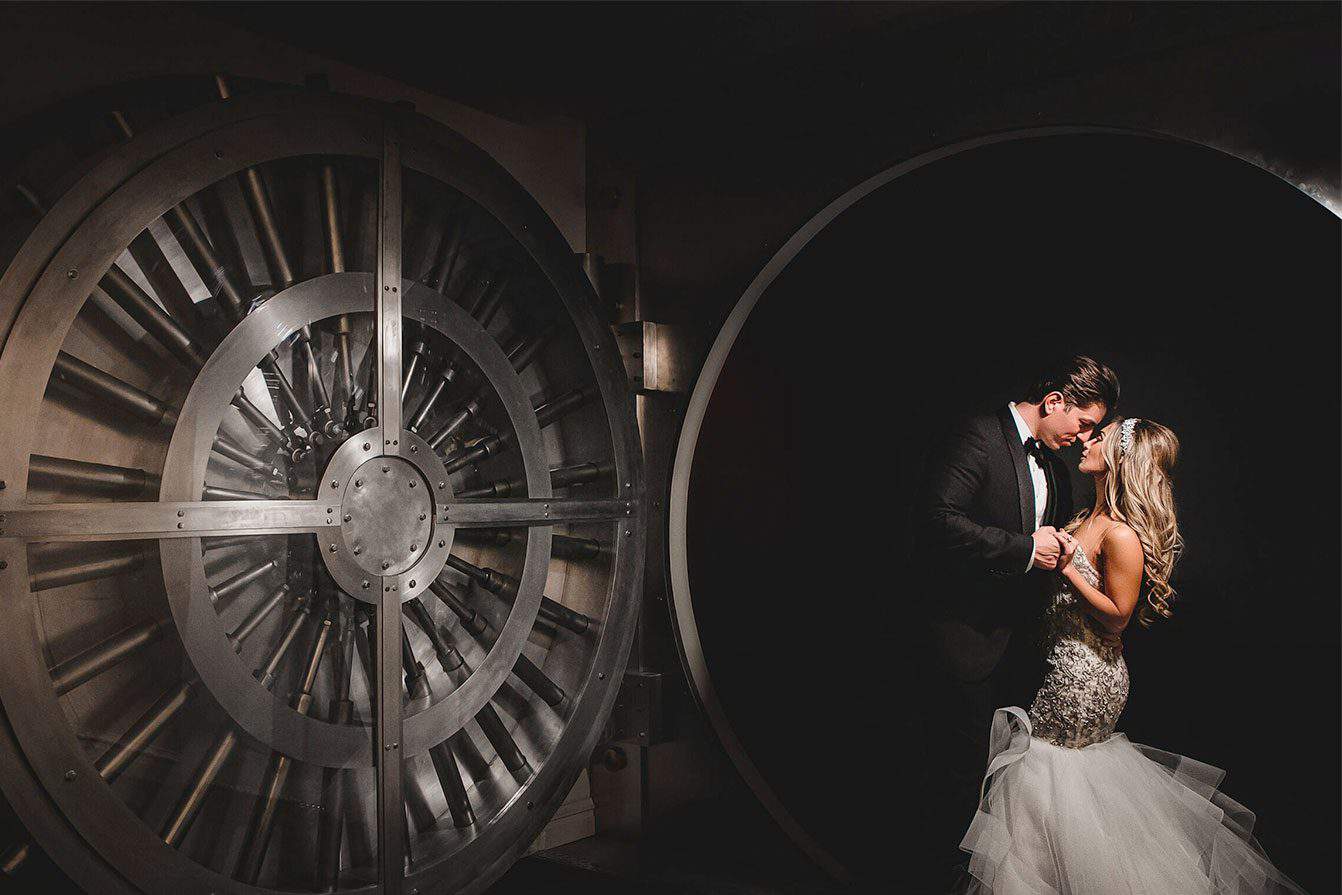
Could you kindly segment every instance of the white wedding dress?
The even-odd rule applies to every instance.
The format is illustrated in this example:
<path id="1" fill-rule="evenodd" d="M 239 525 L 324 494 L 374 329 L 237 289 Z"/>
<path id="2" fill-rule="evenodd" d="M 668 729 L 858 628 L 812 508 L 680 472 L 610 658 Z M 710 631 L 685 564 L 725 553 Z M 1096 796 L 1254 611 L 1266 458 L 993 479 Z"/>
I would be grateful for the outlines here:
<path id="1" fill-rule="evenodd" d="M 1254 814 L 1216 789 L 1224 772 L 1199 761 L 1134 743 L 1113 730 L 1128 693 L 1128 671 L 1120 653 L 1103 643 L 1071 587 L 1064 585 L 1045 614 L 1043 632 L 1048 671 L 1027 713 L 1018 707 L 999 708 L 994 717 L 984 795 L 960 847 L 971 854 L 967 892 L 1005 895 L 1193 895 L 1197 893 L 1298 892 L 1302 891 L 1271 864 L 1251 834 Z M 1091 584 L 1100 587 L 1099 574 L 1079 547 L 1072 561 Z"/>

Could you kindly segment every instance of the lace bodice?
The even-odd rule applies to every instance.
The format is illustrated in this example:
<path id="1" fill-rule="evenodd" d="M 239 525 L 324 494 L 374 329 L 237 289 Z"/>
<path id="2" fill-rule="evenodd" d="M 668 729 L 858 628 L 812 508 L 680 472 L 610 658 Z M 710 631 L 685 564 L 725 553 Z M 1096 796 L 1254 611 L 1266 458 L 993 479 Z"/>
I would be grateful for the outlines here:
<path id="1" fill-rule="evenodd" d="M 1065 578 L 1044 614 L 1041 638 L 1048 668 L 1041 686 L 1030 706 L 1029 715 L 1034 735 L 1061 746 L 1079 747 L 1103 740 L 1110 735 L 1125 704 L 1129 686 L 1128 671 L 1120 653 L 1102 641 L 1096 623 L 1083 607 L 1082 601 Z M 1101 589 L 1101 577 L 1080 545 L 1071 561 L 1092 586 Z"/>

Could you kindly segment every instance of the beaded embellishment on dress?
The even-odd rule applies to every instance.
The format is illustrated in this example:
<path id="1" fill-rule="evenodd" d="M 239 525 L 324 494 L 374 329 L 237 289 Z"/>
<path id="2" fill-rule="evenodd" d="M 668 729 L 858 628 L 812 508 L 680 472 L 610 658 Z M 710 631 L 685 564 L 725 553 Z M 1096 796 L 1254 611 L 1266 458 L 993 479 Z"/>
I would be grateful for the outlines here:
<path id="1" fill-rule="evenodd" d="M 1129 687 L 1128 671 L 1121 654 L 1101 640 L 1096 621 L 1089 616 L 1069 583 L 1064 583 L 1043 616 L 1042 641 L 1048 668 L 1042 684 L 1029 708 L 1029 716 L 1034 735 L 1060 746 L 1078 748 L 1103 740 L 1111 734 L 1125 705 Z M 1102 579 L 1079 544 L 1072 561 L 1088 582 L 1098 589 Z"/>

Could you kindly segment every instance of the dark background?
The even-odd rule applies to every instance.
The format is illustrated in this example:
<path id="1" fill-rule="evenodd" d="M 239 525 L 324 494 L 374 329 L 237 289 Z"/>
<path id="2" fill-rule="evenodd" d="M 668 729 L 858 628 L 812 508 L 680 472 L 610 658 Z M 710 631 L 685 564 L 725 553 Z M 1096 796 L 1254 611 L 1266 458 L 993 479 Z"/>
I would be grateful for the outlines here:
<path id="1" fill-rule="evenodd" d="M 1133 687 L 1119 728 L 1133 739 L 1227 768 L 1226 791 L 1258 813 L 1260 838 L 1273 861 L 1312 892 L 1336 889 L 1338 754 L 1337 462 L 1339 221 L 1297 190 L 1251 165 L 1202 147 L 1144 138 L 1084 135 L 1024 140 L 971 150 L 899 178 L 850 209 L 812 241 L 764 294 L 737 342 L 711 402 L 695 459 L 689 516 L 691 585 L 709 667 L 748 753 L 804 826 L 852 868 L 888 875 L 891 852 L 916 865 L 921 824 L 920 763 L 938 739 L 915 718 L 923 677 L 917 660 L 916 617 L 925 604 L 942 598 L 910 554 L 910 505 L 932 439 L 960 414 L 993 409 L 1020 395 L 1041 356 L 1057 351 L 1090 353 L 1115 366 L 1123 382 L 1122 412 L 1165 422 L 1183 442 L 1174 488 L 1187 549 L 1173 580 L 1181 595 L 1174 620 L 1145 631 L 1133 623 L 1124 639 Z M 1078 506 L 1088 506 L 1090 485 L 1077 475 Z"/>

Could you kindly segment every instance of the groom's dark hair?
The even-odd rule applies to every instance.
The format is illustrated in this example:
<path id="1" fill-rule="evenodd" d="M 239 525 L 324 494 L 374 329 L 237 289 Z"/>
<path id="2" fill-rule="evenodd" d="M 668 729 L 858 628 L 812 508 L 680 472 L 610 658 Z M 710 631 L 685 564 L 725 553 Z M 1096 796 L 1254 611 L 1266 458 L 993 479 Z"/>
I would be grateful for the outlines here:
<path id="1" fill-rule="evenodd" d="M 1117 376 L 1109 367 L 1087 356 L 1075 356 L 1046 366 L 1025 397 L 1026 401 L 1037 404 L 1050 392 L 1059 391 L 1069 405 L 1083 407 L 1098 403 L 1104 403 L 1108 414 L 1112 414 L 1118 405 L 1120 388 Z"/>

